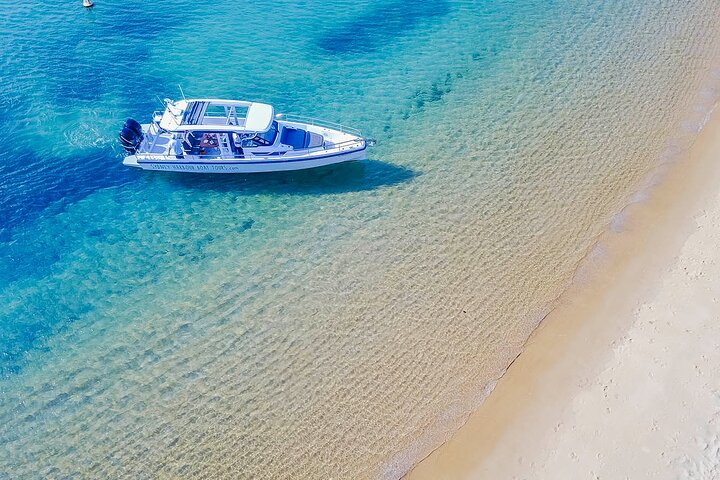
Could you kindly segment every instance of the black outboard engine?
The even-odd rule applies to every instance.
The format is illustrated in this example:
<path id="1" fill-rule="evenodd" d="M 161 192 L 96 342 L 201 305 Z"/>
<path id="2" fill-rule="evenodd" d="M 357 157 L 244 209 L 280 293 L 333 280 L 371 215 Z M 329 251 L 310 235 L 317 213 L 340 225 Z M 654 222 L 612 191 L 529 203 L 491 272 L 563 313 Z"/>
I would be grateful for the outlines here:
<path id="1" fill-rule="evenodd" d="M 129 118 L 125 123 L 119 137 L 121 143 L 126 152 L 130 154 L 135 154 L 139 146 L 143 139 L 143 133 L 141 125 L 133 119 Z"/>

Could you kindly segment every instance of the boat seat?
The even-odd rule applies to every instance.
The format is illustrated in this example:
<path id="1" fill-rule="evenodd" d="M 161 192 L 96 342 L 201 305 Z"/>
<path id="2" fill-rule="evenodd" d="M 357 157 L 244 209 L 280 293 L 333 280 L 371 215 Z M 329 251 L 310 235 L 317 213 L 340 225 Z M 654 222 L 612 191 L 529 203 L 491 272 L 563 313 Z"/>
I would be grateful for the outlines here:
<path id="1" fill-rule="evenodd" d="M 302 149 L 307 148 L 310 143 L 310 136 L 307 131 L 290 127 L 283 127 L 280 139 L 280 142 L 285 145 L 291 146 L 295 149 Z"/>
<path id="2" fill-rule="evenodd" d="M 309 138 L 308 145 L 309 148 L 321 147 L 323 145 L 324 141 L 324 140 L 323 136 L 318 134 L 309 132 L 308 135 Z"/>
<path id="3" fill-rule="evenodd" d="M 201 139 L 202 135 L 197 132 L 190 132 L 192 134 L 183 139 L 182 144 L 183 150 L 188 154 L 195 155 L 199 155 L 199 146 Z"/>

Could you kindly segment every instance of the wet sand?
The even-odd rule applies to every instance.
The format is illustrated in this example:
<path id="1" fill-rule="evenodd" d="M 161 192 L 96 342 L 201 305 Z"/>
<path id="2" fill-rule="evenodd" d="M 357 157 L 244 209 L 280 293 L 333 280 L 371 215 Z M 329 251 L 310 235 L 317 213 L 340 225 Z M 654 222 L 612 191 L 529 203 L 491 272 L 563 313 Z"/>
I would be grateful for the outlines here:
<path id="1" fill-rule="evenodd" d="M 505 479 L 573 478 L 604 479 L 720 478 L 720 353 L 720 125 L 720 112 L 716 107 L 686 156 L 663 172 L 661 183 L 650 190 L 650 197 L 625 209 L 622 225 L 607 230 L 576 275 L 573 285 L 561 298 L 559 306 L 547 316 L 485 402 L 452 438 L 414 468 L 407 478 L 414 480 L 452 478 Z"/>

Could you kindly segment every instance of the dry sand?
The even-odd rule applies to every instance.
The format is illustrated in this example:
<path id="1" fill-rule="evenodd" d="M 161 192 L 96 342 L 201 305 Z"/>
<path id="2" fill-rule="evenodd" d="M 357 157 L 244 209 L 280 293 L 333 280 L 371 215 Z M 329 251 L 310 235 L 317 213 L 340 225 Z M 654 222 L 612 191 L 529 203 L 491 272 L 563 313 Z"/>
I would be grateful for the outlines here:
<path id="1" fill-rule="evenodd" d="M 663 182 L 652 190 L 651 198 L 629 209 L 626 225 L 620 234 L 608 232 L 585 269 L 595 272 L 587 280 L 584 270 L 558 307 L 547 317 L 483 405 L 456 435 L 422 462 L 407 477 L 413 479 L 720 479 L 720 109 L 716 109 L 686 157 L 665 173 Z"/>

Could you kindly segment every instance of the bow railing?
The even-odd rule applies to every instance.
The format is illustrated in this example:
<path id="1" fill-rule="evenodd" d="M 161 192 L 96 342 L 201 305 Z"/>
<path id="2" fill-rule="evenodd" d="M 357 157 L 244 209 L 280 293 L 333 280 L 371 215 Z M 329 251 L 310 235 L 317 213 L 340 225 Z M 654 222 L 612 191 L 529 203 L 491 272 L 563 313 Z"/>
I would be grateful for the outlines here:
<path id="1" fill-rule="evenodd" d="M 357 129 L 340 124 L 335 122 L 331 122 L 307 116 L 280 113 L 276 115 L 276 119 L 290 122 L 322 127 L 340 131 L 344 133 L 347 133 L 358 136 L 362 136 L 361 132 Z"/>

